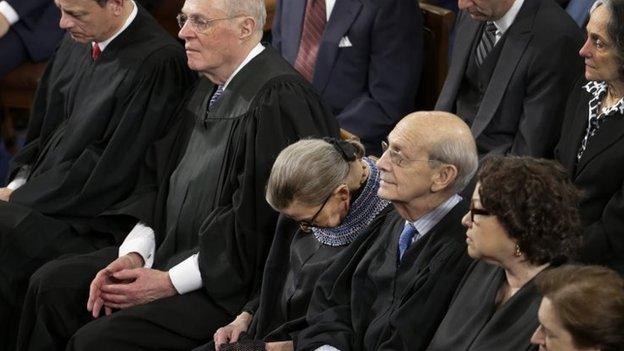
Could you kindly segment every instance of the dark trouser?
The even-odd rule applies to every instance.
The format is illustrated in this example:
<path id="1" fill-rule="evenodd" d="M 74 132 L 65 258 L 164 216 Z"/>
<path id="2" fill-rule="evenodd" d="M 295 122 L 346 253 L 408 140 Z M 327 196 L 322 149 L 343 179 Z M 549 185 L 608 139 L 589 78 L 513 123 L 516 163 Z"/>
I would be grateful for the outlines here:
<path id="1" fill-rule="evenodd" d="M 31 279 L 20 330 L 19 350 L 62 350 L 67 342 L 67 350 L 135 350 L 150 349 L 173 350 L 188 350 L 211 340 L 216 329 L 230 322 L 234 317 L 220 308 L 201 290 L 154 301 L 150 303 L 114 312 L 111 316 L 104 316 L 93 320 L 86 309 L 89 284 L 97 272 L 113 260 L 117 254 L 117 248 L 109 248 L 90 254 L 70 257 L 51 262 L 40 269 Z"/>
<path id="2" fill-rule="evenodd" d="M 70 253 L 84 253 L 93 251 L 106 244 L 110 245 L 111 239 L 82 236 L 78 235 L 68 224 L 22 206 L 11 203 L 0 201 L 0 341 L 0 350 L 13 350 L 22 306 L 29 278 L 43 264 L 60 256 Z"/>

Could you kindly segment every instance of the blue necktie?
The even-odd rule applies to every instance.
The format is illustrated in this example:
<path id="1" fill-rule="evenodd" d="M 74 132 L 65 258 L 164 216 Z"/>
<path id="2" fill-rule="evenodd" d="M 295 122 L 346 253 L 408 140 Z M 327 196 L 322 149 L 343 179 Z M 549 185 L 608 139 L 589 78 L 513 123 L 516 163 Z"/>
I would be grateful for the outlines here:
<path id="1" fill-rule="evenodd" d="M 222 85 L 219 85 L 217 89 L 214 93 L 209 102 L 209 108 L 212 107 L 213 104 L 217 102 L 223 93 L 224 89 Z"/>
<path id="2" fill-rule="evenodd" d="M 406 223 L 404 228 L 399 238 L 399 260 L 401 260 L 405 252 L 411 244 L 414 237 L 418 232 L 416 228 L 410 223 Z"/>

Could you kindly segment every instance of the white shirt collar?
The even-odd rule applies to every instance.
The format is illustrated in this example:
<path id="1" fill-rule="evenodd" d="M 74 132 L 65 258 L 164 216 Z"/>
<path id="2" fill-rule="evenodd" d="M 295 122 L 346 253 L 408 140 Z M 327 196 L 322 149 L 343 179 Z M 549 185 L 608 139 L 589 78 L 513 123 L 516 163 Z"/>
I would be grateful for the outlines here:
<path id="1" fill-rule="evenodd" d="M 326 4 L 326 17 L 327 23 L 329 20 L 334 7 L 336 0 L 325 0 Z"/>
<path id="2" fill-rule="evenodd" d="M 124 23 L 122 27 L 112 36 L 108 39 L 102 42 L 97 43 L 99 47 L 101 52 L 103 52 L 107 46 L 127 28 L 132 22 L 136 17 L 138 13 L 138 8 L 136 4 L 133 0 L 131 0 L 131 3 L 133 7 L 133 9 L 131 13 Z M 94 45 L 94 43 L 91 44 Z"/>
<path id="3" fill-rule="evenodd" d="M 245 59 L 243 61 L 223 85 L 223 90 L 225 90 L 227 86 L 238 72 L 248 63 L 254 58 L 262 52 L 265 48 L 261 43 L 258 43 L 249 53 Z"/>
<path id="4" fill-rule="evenodd" d="M 515 0 L 511 7 L 504 16 L 494 22 L 497 29 L 497 39 L 499 39 L 511 26 L 515 20 L 525 0 Z"/>

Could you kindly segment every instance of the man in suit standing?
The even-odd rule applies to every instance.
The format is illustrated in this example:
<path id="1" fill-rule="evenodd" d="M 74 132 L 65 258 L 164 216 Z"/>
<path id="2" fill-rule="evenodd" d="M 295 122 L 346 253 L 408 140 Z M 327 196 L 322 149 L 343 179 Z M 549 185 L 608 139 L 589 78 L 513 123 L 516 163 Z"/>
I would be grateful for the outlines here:
<path id="1" fill-rule="evenodd" d="M 368 153 L 379 155 L 381 151 L 380 143 L 400 118 L 413 110 L 416 93 L 419 83 L 423 55 L 422 40 L 422 17 L 416 0 L 277 0 L 277 4 L 272 33 L 273 46 L 301 73 L 308 79 L 326 102 L 330 105 L 342 128 L 360 137 Z"/>
<path id="2" fill-rule="evenodd" d="M 456 35 L 451 63 L 445 84 L 436 105 L 436 109 L 455 112 L 468 123 L 477 142 L 479 154 L 484 155 L 488 153 L 526 155 L 540 157 L 551 157 L 560 129 L 566 101 L 573 83 L 582 71 L 582 62 L 577 53 L 581 46 L 583 38 L 582 31 L 560 6 L 551 0 L 458 0 L 461 11 L 456 24 Z"/>

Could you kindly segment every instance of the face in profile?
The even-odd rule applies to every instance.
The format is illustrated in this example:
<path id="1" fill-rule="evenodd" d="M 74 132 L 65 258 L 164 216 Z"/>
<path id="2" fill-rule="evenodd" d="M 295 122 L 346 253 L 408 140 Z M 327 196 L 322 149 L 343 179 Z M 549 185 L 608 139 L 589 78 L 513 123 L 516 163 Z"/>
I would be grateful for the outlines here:
<path id="1" fill-rule="evenodd" d="M 183 6 L 181 14 L 186 20 L 179 31 L 178 36 L 185 41 L 185 48 L 189 67 L 193 70 L 210 75 L 232 62 L 233 50 L 239 44 L 235 29 L 237 20 L 242 16 L 229 17 L 226 11 L 217 6 L 222 2 L 215 0 L 187 0 Z"/>
<path id="2" fill-rule="evenodd" d="M 606 5 L 600 5 L 591 14 L 589 22 L 587 26 L 587 39 L 579 53 L 584 58 L 585 66 L 585 76 L 587 80 L 594 81 L 615 81 L 620 79 L 619 73 L 620 61 L 618 58 L 617 51 L 615 44 L 608 34 L 607 27 L 611 16 Z"/>
<path id="3" fill-rule="evenodd" d="M 577 348 L 574 343 L 572 336 L 565 328 L 562 324 L 557 315 L 550 300 L 546 296 L 542 300 L 538 313 L 538 317 L 540 325 L 531 338 L 531 343 L 539 345 L 539 351 L 599 351 L 599 348 Z"/>
<path id="4" fill-rule="evenodd" d="M 60 28 L 65 29 L 75 41 L 82 43 L 97 42 L 101 42 L 106 40 L 114 34 L 116 27 L 115 23 L 116 15 L 121 15 L 123 6 L 123 2 L 118 0 L 107 0 L 102 7 L 96 0 L 55 0 L 55 3 L 61 12 L 61 18 L 59 22 Z"/>
<path id="5" fill-rule="evenodd" d="M 479 190 L 482 184 L 478 183 L 475 188 L 471 201 L 470 210 L 462 219 L 462 224 L 467 228 L 466 235 L 466 241 L 468 249 L 468 254 L 475 259 L 481 259 L 495 264 L 499 262 L 507 255 L 512 255 L 515 251 L 515 243 L 509 236 L 501 223 L 496 216 L 490 213 L 483 205 L 480 197 Z"/>

